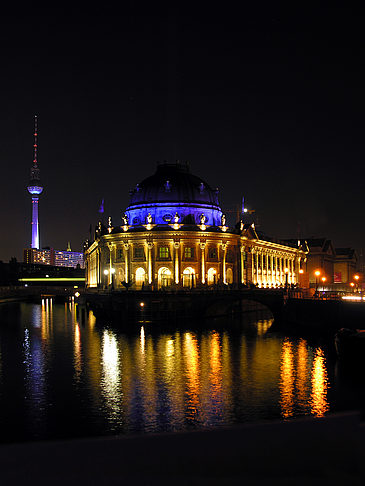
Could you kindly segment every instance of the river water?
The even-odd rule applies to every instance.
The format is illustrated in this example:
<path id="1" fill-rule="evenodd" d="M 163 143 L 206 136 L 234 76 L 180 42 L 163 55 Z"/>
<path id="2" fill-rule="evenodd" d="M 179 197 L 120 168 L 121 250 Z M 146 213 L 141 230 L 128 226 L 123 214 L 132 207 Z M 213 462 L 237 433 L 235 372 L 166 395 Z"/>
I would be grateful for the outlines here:
<path id="1" fill-rule="evenodd" d="M 339 368 L 331 343 L 290 336 L 271 331 L 272 319 L 259 316 L 243 319 L 240 323 L 228 321 L 197 330 L 186 326 L 170 330 L 149 322 L 140 322 L 126 332 L 121 325 L 97 322 L 91 310 L 82 321 L 75 302 L 57 304 L 45 298 L 40 304 L 18 303 L 0 305 L 0 442 L 185 430 L 275 419 L 288 419 L 306 415 L 321 417 L 334 411 L 360 409 L 363 404 L 362 384 Z"/>

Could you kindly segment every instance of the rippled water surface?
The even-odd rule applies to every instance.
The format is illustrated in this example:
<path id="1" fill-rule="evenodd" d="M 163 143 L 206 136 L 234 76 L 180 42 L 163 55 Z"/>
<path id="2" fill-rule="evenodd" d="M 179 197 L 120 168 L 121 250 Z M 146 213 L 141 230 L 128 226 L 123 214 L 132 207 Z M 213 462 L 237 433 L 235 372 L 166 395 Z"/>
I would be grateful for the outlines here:
<path id="1" fill-rule="evenodd" d="M 284 419 L 305 415 L 320 417 L 331 411 L 356 408 L 362 404 L 361 387 L 338 369 L 331 344 L 312 342 L 302 338 L 287 336 L 271 331 L 271 319 L 249 319 L 240 323 L 229 321 L 198 330 L 183 328 L 168 330 L 150 323 L 138 323 L 127 331 L 115 325 L 97 323 L 91 311 L 82 321 L 74 303 L 56 304 L 46 298 L 41 304 L 8 304 L 0 306 L 0 441 L 20 440 L 180 430 L 280 418 Z"/>

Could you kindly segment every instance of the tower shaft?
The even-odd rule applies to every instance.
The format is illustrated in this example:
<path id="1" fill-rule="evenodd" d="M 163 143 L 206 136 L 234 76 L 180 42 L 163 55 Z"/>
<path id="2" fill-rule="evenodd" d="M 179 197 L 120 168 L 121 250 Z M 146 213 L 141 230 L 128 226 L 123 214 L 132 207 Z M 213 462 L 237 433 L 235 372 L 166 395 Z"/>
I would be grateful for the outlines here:
<path id="1" fill-rule="evenodd" d="M 43 192 L 43 187 L 40 181 L 38 163 L 38 144 L 37 139 L 38 135 L 37 131 L 37 115 L 34 118 L 34 126 L 33 163 L 31 169 L 30 181 L 27 188 L 32 197 L 32 221 L 31 225 L 32 231 L 32 235 L 31 248 L 39 249 L 39 226 L 38 211 L 39 195 Z"/>
<path id="2" fill-rule="evenodd" d="M 32 196 L 32 221 L 31 225 L 32 231 L 32 235 L 31 248 L 39 249 L 39 226 L 38 211 L 38 207 L 39 197 L 35 196 Z"/>

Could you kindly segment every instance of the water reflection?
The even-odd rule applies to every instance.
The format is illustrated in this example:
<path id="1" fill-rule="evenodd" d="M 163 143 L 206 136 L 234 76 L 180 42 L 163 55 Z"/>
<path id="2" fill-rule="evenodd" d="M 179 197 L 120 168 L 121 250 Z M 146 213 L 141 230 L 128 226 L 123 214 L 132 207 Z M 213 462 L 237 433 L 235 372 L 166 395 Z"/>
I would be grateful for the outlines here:
<path id="1" fill-rule="evenodd" d="M 310 400 L 311 408 L 311 413 L 316 416 L 320 417 L 324 416 L 329 409 L 329 404 L 327 399 L 328 383 L 327 372 L 325 364 L 325 360 L 323 350 L 319 348 L 316 348 L 312 371 L 312 379 L 311 402 Z"/>
<path id="2" fill-rule="evenodd" d="M 282 347 L 281 368 L 281 377 L 280 381 L 281 397 L 280 403 L 282 411 L 282 417 L 287 418 L 293 416 L 294 410 L 294 382 L 295 378 L 294 371 L 294 356 L 292 346 L 288 339 L 284 339 Z"/>
<path id="3" fill-rule="evenodd" d="M 121 398 L 120 385 L 119 354 L 117 340 L 115 334 L 109 330 L 104 330 L 103 334 L 102 349 L 102 364 L 103 370 L 101 383 L 100 384 L 102 392 L 106 400 L 107 408 L 109 412 L 109 416 L 113 421 L 118 419 L 118 413 L 120 409 L 119 403 Z"/>
<path id="4" fill-rule="evenodd" d="M 282 348 L 280 374 L 280 399 L 281 413 L 284 418 L 288 418 L 295 415 L 306 414 L 311 414 L 317 417 L 323 417 L 329 410 L 329 404 L 327 396 L 329 384 L 324 353 L 320 347 L 310 348 L 304 339 L 300 339 L 297 344 L 288 339 L 284 339 Z"/>
<path id="5" fill-rule="evenodd" d="M 305 339 L 285 338 L 270 331 L 272 320 L 249 321 L 246 326 L 231 328 L 228 321 L 226 328 L 199 331 L 177 330 L 172 333 L 155 331 L 151 323 L 145 323 L 129 333 L 98 325 L 93 314 L 72 301 L 64 305 L 55 305 L 51 299 L 43 299 L 41 305 L 22 304 L 27 324 L 22 330 L 21 365 L 24 374 L 22 383 L 14 385 L 21 389 L 25 386 L 24 397 L 35 437 L 40 431 L 60 427 L 78 427 L 79 422 L 85 421 L 88 433 L 95 433 L 175 430 L 282 417 L 286 419 L 306 414 L 321 417 L 330 410 L 328 395 L 329 381 L 325 353 L 321 347 L 311 347 Z M 82 310 L 83 319 L 81 324 L 77 319 Z M 0 396 L 4 387 L 0 381 Z M 3 337 L 0 330 L 0 346 Z"/>
<path id="6" fill-rule="evenodd" d="M 187 420 L 191 421 L 197 419 L 199 414 L 200 378 L 199 354 L 197 337 L 190 332 L 186 332 L 183 338 L 184 348 L 183 352 L 185 373 L 186 377 L 186 406 Z"/>

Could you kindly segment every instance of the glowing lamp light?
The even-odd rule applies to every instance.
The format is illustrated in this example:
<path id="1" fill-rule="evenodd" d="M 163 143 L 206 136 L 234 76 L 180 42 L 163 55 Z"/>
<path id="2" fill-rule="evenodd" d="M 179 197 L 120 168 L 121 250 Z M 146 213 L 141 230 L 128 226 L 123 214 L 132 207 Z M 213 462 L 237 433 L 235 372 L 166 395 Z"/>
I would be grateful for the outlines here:
<path id="1" fill-rule="evenodd" d="M 201 224 L 200 227 L 200 228 L 202 231 L 206 230 L 206 225 L 205 224 Z"/>
<path id="2" fill-rule="evenodd" d="M 355 286 L 354 282 L 350 282 L 350 286 L 353 287 Z"/>
<path id="3" fill-rule="evenodd" d="M 109 271 L 108 270 L 104 270 L 104 275 L 108 275 Z"/>
<path id="4" fill-rule="evenodd" d="M 316 277 L 317 277 L 322 273 L 318 270 L 317 270 L 314 272 Z"/>
<path id="5" fill-rule="evenodd" d="M 303 268 L 302 270 L 301 268 L 299 271 L 300 274 L 303 274 L 304 272 Z"/>
<path id="6" fill-rule="evenodd" d="M 287 268 L 285 268 L 285 273 L 288 274 L 289 273 L 289 269 Z"/>
<path id="7" fill-rule="evenodd" d="M 360 277 L 358 277 L 360 276 L 356 274 L 355 276 L 354 274 L 354 278 L 357 282 L 358 281 Z"/>
<path id="8" fill-rule="evenodd" d="M 323 283 L 324 282 L 327 280 L 326 277 L 322 277 L 321 279 Z"/>
<path id="9" fill-rule="evenodd" d="M 139 304 L 141 308 L 143 308 L 145 304 L 143 303 L 145 302 L 140 302 L 140 304 Z"/>
<path id="10" fill-rule="evenodd" d="M 77 299 L 80 295 L 80 293 L 79 292 L 75 292 L 75 294 L 74 294 Z"/>

